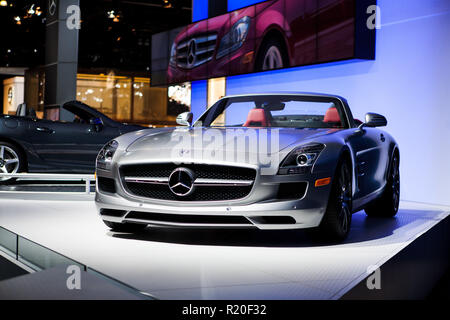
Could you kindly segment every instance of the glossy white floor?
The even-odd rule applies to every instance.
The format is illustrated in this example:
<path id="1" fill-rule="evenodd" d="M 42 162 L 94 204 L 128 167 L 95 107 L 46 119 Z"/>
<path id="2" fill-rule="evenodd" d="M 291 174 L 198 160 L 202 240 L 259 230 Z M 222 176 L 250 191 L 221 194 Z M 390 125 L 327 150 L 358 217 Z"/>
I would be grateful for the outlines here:
<path id="1" fill-rule="evenodd" d="M 12 199 L 5 195 L 0 196 L 0 225 L 34 241 L 161 299 L 337 299 L 367 276 L 367 266 L 381 265 L 412 241 L 448 215 L 450 208 L 402 201 L 399 213 L 394 219 L 368 219 L 362 211 L 354 215 L 351 233 L 347 241 L 338 245 L 326 245 L 315 242 L 303 232 L 264 232 L 248 230 L 188 230 L 161 228 L 151 228 L 138 235 L 110 232 L 100 219 L 92 201 L 70 201 L 52 200 L 53 195 L 40 195 L 49 200 L 36 200 Z"/>

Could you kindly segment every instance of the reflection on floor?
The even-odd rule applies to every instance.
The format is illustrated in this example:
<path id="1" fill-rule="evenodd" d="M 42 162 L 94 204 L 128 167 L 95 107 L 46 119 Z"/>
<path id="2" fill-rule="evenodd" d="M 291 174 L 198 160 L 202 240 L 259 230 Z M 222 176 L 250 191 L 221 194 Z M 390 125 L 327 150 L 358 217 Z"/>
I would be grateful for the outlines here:
<path id="1" fill-rule="evenodd" d="M 449 208 L 408 202 L 402 202 L 398 216 L 391 219 L 368 218 L 362 211 L 354 215 L 350 235 L 346 243 L 335 245 L 320 243 L 310 237 L 309 232 L 301 231 L 212 230 L 193 230 L 152 227 L 137 235 L 111 232 L 101 221 L 92 201 L 14 200 L 1 198 L 0 225 L 110 276 L 162 299 L 337 299 L 367 276 L 367 266 L 382 264 L 412 241 L 448 215 Z"/>
<path id="2" fill-rule="evenodd" d="M 94 273 L 88 272 L 81 270 L 79 274 L 80 275 L 79 290 L 73 289 L 78 285 L 75 281 L 68 283 L 68 279 L 67 266 L 62 265 L 35 273 L 12 278 L 0 282 L 0 300 L 95 300 L 99 299 L 106 300 L 141 300 L 147 297 L 125 289 L 98 276 Z M 68 289 L 68 285 L 73 285 L 72 290 Z"/>

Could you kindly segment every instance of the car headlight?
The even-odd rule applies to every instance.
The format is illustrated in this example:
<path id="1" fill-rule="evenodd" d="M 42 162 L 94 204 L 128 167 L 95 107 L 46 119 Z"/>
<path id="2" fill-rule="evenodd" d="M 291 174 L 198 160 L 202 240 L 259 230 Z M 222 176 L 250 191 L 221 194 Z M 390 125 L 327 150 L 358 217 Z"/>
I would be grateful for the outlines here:
<path id="1" fill-rule="evenodd" d="M 232 26 L 231 31 L 224 35 L 221 39 L 216 57 L 218 59 L 240 48 L 246 39 L 250 25 L 250 17 L 246 16 L 239 20 Z"/>
<path id="2" fill-rule="evenodd" d="M 110 164 L 119 144 L 116 140 L 112 140 L 106 144 L 100 151 L 97 157 L 96 164 L 97 168 L 104 169 L 109 169 Z"/>
<path id="3" fill-rule="evenodd" d="M 171 47 L 170 53 L 170 57 L 169 64 L 173 66 L 176 66 L 176 46 L 174 42 Z"/>
<path id="4" fill-rule="evenodd" d="M 317 159 L 319 155 L 326 146 L 323 144 L 310 144 L 303 146 L 299 147 L 290 152 L 282 162 L 280 166 L 278 174 L 299 174 L 310 173 L 313 166 Z"/>

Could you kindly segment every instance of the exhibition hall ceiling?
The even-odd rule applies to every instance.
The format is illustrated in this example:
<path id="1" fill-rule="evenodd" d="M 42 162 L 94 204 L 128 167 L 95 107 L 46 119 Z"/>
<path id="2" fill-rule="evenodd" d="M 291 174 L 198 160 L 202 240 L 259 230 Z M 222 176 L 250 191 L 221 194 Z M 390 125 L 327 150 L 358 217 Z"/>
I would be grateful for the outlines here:
<path id="1" fill-rule="evenodd" d="M 117 68 L 129 71 L 146 71 L 150 64 L 151 36 L 156 33 L 180 26 L 186 25 L 191 22 L 192 8 L 191 0 L 132 0 L 128 1 L 110 0 L 80 0 L 81 14 L 81 26 L 79 40 L 79 68 Z M 2 0 L 0 4 L 0 30 L 2 30 L 2 40 L 0 44 L 0 67 L 31 67 L 45 64 L 45 16 L 47 1 L 43 0 Z"/>

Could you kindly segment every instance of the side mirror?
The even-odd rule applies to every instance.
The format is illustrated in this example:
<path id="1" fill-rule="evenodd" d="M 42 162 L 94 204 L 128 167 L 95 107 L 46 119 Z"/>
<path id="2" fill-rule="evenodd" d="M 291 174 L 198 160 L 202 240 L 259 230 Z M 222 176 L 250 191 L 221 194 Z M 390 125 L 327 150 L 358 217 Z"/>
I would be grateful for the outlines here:
<path id="1" fill-rule="evenodd" d="M 176 119 L 177 124 L 184 126 L 191 126 L 193 121 L 193 114 L 190 112 L 185 112 L 180 114 L 179 114 Z"/>
<path id="2" fill-rule="evenodd" d="M 379 114 L 373 113 L 367 113 L 365 116 L 365 122 L 360 125 L 359 128 L 361 128 L 365 126 L 370 127 L 379 127 L 386 126 L 387 124 L 387 119 L 383 116 Z"/>

